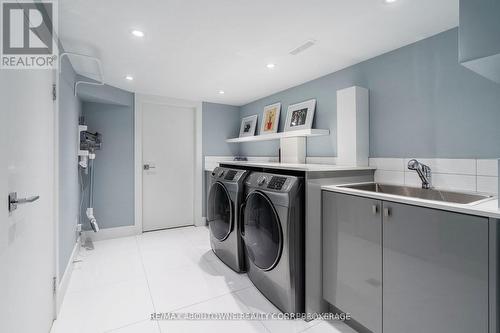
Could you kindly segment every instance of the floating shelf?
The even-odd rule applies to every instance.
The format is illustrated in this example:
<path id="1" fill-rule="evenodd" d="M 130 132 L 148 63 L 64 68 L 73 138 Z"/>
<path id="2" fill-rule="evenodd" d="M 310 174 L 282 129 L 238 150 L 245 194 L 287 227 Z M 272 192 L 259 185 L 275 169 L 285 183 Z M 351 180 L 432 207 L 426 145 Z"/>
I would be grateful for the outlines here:
<path id="1" fill-rule="evenodd" d="M 253 142 L 264 141 L 277 140 L 285 138 L 298 137 L 308 137 L 321 136 L 325 136 L 330 134 L 330 130 L 320 129 L 308 129 L 306 130 L 299 130 L 286 132 L 282 132 L 269 134 L 260 135 L 235 138 L 226 140 L 227 143 L 232 143 Z"/>

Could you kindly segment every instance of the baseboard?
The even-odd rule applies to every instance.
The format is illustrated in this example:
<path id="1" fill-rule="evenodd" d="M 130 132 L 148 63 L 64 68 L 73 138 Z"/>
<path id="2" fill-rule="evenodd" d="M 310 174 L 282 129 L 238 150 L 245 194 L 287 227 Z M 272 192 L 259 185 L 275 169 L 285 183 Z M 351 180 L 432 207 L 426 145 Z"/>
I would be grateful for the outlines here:
<path id="1" fill-rule="evenodd" d="M 129 226 L 110 228 L 101 229 L 96 233 L 92 231 L 84 231 L 82 239 L 84 241 L 88 239 L 93 241 L 97 241 L 118 238 L 139 235 L 142 231 L 138 227 L 134 225 L 135 226 Z"/>
<path id="2" fill-rule="evenodd" d="M 81 243 L 81 237 L 78 237 L 73 249 L 67 265 L 62 277 L 58 281 L 59 283 L 57 288 L 56 297 L 56 317 L 57 317 L 67 291 L 73 270 L 74 266 L 74 262 L 79 252 Z"/>
<path id="3" fill-rule="evenodd" d="M 197 226 L 206 226 L 207 224 L 207 219 L 206 217 L 202 217 L 200 223 L 201 224 L 194 224 Z"/>

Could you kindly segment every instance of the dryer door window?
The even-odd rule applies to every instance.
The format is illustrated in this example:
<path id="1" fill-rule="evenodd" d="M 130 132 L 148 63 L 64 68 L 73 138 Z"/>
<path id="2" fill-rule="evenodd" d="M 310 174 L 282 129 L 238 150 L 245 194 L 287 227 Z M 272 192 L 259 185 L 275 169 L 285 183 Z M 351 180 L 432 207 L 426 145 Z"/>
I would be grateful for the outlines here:
<path id="1" fill-rule="evenodd" d="M 258 267 L 263 270 L 270 270 L 275 267 L 278 262 L 281 255 L 283 243 L 283 239 L 281 226 L 279 218 L 273 205 L 266 195 L 257 191 L 248 195 L 244 210 L 244 222 L 242 230 L 242 235 L 249 260 Z"/>
<path id="2" fill-rule="evenodd" d="M 207 218 L 211 234 L 216 238 L 221 241 L 225 240 L 229 235 L 232 230 L 233 218 L 233 209 L 231 200 L 228 192 L 224 185 L 218 182 L 212 185 L 209 193 L 207 213 Z"/>

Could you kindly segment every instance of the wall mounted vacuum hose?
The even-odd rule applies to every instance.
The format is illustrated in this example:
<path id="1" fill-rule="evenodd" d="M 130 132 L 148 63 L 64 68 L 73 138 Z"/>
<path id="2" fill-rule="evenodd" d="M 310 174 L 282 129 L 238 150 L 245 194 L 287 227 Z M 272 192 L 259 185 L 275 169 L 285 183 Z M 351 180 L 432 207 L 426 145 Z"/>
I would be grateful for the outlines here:
<path id="1" fill-rule="evenodd" d="M 91 154 L 89 155 L 90 161 L 89 166 L 88 166 L 90 170 L 90 179 L 89 200 L 89 208 L 87 208 L 86 213 L 87 217 L 89 221 L 90 225 L 94 232 L 98 232 L 99 231 L 99 227 L 93 211 L 94 191 L 93 186 L 94 188 L 94 172 L 95 154 Z"/>
<path id="2" fill-rule="evenodd" d="M 87 208 L 86 213 L 88 219 L 91 227 L 94 232 L 98 232 L 99 231 L 99 227 L 96 219 L 94 215 L 93 214 L 93 208 Z"/>
<path id="3" fill-rule="evenodd" d="M 86 175 L 89 175 L 89 198 L 88 207 L 86 210 L 86 216 L 93 231 L 98 232 L 100 228 L 94 215 L 94 211 L 93 207 L 94 201 L 94 175 L 96 152 L 97 150 L 101 150 L 102 146 L 102 135 L 97 132 L 93 133 L 88 131 L 88 128 L 83 117 L 80 117 L 79 122 L 79 161 L 78 165 L 84 171 Z M 81 190 L 82 198 L 80 204 L 80 213 L 83 200 L 84 190 L 83 179 L 81 177 L 81 182 L 82 186 Z"/>

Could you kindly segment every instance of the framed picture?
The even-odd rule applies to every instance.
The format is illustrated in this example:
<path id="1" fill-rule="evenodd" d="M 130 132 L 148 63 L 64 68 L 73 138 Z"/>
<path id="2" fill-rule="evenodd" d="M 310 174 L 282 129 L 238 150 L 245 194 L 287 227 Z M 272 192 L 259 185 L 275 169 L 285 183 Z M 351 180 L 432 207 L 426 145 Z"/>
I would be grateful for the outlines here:
<path id="1" fill-rule="evenodd" d="M 304 102 L 291 105 L 288 107 L 286 120 L 285 127 L 284 131 L 290 131 L 306 129 L 311 129 L 314 116 L 316 102 L 315 98 Z"/>
<path id="2" fill-rule="evenodd" d="M 279 123 L 281 107 L 281 103 L 277 103 L 275 104 L 269 105 L 264 108 L 260 132 L 260 134 L 269 134 L 277 132 Z"/>
<path id="3" fill-rule="evenodd" d="M 239 137 L 254 136 L 255 132 L 258 115 L 254 115 L 247 117 L 243 118 L 241 124 L 240 128 L 240 132 Z"/>

